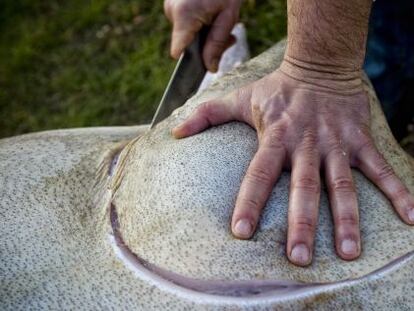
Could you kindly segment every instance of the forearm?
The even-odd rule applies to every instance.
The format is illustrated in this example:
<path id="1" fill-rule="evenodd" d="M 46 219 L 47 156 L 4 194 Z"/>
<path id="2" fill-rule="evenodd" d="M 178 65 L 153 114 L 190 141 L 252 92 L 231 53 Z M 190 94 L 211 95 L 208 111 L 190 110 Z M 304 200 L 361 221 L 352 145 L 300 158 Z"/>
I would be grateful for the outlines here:
<path id="1" fill-rule="evenodd" d="M 355 71 L 359 71 L 362 67 L 364 59 L 369 17 L 372 0 L 288 0 L 288 44 L 285 57 L 289 60 L 293 62 L 308 64 L 316 67 L 320 66 L 346 72 Z"/>
<path id="2" fill-rule="evenodd" d="M 351 94 L 360 92 L 362 87 L 361 72 L 365 54 L 365 48 L 368 29 L 368 23 L 371 6 L 371 0 L 288 0 L 288 44 L 280 70 L 296 80 L 304 82 L 309 86 L 313 85 L 317 88 L 322 88 L 328 91 L 343 94 Z"/>

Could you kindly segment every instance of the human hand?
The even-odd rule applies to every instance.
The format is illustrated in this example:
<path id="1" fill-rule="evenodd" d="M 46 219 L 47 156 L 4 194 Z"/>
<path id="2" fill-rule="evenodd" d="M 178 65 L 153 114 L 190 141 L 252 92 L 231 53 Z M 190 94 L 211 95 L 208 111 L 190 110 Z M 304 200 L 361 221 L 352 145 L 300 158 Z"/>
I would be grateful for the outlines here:
<path id="1" fill-rule="evenodd" d="M 375 146 L 370 130 L 370 109 L 368 99 L 362 88 L 362 82 L 359 73 L 326 73 L 297 66 L 285 60 L 279 69 L 259 80 L 243 87 L 222 98 L 203 103 L 182 123 L 172 130 L 172 134 L 177 138 L 194 135 L 209 127 L 235 120 L 247 123 L 257 131 L 259 144 L 258 149 L 249 166 L 240 188 L 231 222 L 232 233 L 238 238 L 249 239 L 255 231 L 262 210 L 283 168 L 292 170 L 289 203 L 287 245 L 287 255 L 290 261 L 296 265 L 305 266 L 311 263 L 318 213 L 321 184 L 320 171 L 323 166 L 335 227 L 335 242 L 337 254 L 345 260 L 352 260 L 360 256 L 361 248 L 357 196 L 351 173 L 350 167 L 357 167 L 374 183 L 378 186 L 391 201 L 397 213 L 408 224 L 414 224 L 414 198 L 396 175 Z"/>
<path id="2" fill-rule="evenodd" d="M 165 0 L 164 5 L 164 10 L 167 17 L 173 24 L 172 40 L 170 53 L 173 58 L 177 59 L 187 46 L 193 41 L 196 34 L 201 29 L 203 25 L 212 25 L 207 37 L 203 52 L 203 59 L 206 66 L 210 71 L 214 72 L 218 70 L 218 65 L 222 54 L 229 46 L 233 44 L 235 39 L 231 34 L 232 29 L 238 20 L 241 3 L 241 0 Z"/>

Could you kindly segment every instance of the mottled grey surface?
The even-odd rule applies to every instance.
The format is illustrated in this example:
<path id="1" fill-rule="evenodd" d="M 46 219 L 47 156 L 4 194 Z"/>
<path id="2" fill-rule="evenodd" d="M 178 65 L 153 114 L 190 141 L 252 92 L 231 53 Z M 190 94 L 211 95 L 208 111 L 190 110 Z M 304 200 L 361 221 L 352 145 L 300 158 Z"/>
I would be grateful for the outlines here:
<path id="1" fill-rule="evenodd" d="M 120 214 L 123 233 L 127 243 L 135 252 L 150 262 L 188 276 L 206 279 L 244 279 L 261 278 L 290 279 L 311 282 L 337 281 L 361 276 L 381 267 L 390 261 L 414 250 L 414 229 L 400 221 L 389 202 L 380 191 L 355 170 L 354 174 L 359 196 L 363 250 L 361 258 L 356 261 L 342 261 L 335 253 L 333 242 L 333 229 L 326 193 L 322 196 L 320 217 L 316 241 L 316 251 L 313 264 L 308 269 L 299 268 L 289 263 L 285 255 L 285 243 L 287 227 L 287 217 L 289 174 L 285 173 L 277 184 L 265 209 L 257 234 L 249 241 L 235 240 L 229 230 L 231 214 L 241 180 L 256 149 L 257 141 L 255 133 L 249 126 L 236 122 L 213 128 L 201 134 L 177 141 L 169 135 L 171 127 L 188 114 L 201 102 L 200 98 L 195 98 L 166 122 L 132 146 L 126 160 L 123 179 L 118 181 L 119 187 L 114 200 Z M 381 148 L 393 161 L 396 169 L 413 190 L 413 171 L 408 158 L 392 140 L 379 112 L 375 96 L 369 88 L 373 115 L 373 131 Z M 244 84 L 253 78 L 249 70 L 222 80 L 215 85 L 226 86 L 232 82 L 231 88 Z M 218 97 L 229 91 L 229 87 L 218 90 L 214 86 L 204 97 Z M 269 60 L 265 69 L 254 67 L 254 73 L 262 75 L 272 70 Z"/>
<path id="2" fill-rule="evenodd" d="M 365 275 L 414 249 L 414 230 L 400 221 L 383 195 L 362 176 L 355 172 L 361 210 L 363 253 L 359 261 L 342 262 L 334 253 L 332 241 L 332 226 L 325 193 L 322 202 L 314 262 L 310 268 L 298 268 L 288 263 L 284 255 L 288 185 L 288 173 L 281 178 L 264 213 L 258 232 L 251 241 L 233 240 L 229 230 L 229 219 L 241 178 L 256 147 L 255 133 L 245 125 L 233 123 L 215 128 L 193 137 L 177 141 L 170 137 L 169 129 L 187 115 L 204 99 L 221 95 L 274 69 L 280 61 L 284 48 L 282 44 L 223 78 L 168 119 L 124 149 L 116 176 L 108 182 L 105 176 L 113 156 L 122 144 L 145 131 L 144 127 L 66 130 L 40 133 L 0 140 L 0 310 L 36 309 L 232 310 L 303 310 L 311 308 L 326 309 L 392 309 L 409 310 L 414 304 L 414 255 L 369 277 Z M 109 205 L 112 200 L 119 212 L 121 230 L 128 246 L 138 254 L 152 263 L 187 276 L 203 279 L 288 279 L 310 282 L 342 280 L 348 278 L 363 277 L 357 280 L 316 288 L 284 299 L 272 297 L 257 299 L 238 298 L 226 299 L 194 293 L 133 273 L 117 257 L 110 243 Z M 372 103 L 373 129 L 377 144 L 413 192 L 414 188 L 413 161 L 399 148 L 390 135 L 372 91 L 368 89 Z"/>

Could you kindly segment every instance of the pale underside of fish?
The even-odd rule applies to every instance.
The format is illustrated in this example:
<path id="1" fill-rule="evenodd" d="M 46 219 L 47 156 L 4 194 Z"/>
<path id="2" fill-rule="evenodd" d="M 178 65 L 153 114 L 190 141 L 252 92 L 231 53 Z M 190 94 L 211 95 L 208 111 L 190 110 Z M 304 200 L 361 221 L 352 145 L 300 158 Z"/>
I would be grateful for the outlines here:
<path id="1" fill-rule="evenodd" d="M 150 132 L 146 126 L 79 129 L 44 132 L 0 140 L 0 259 L 0 309 L 123 309 L 146 310 L 294 310 L 316 308 L 323 310 L 339 309 L 410 309 L 414 304 L 414 230 L 399 219 L 382 193 L 357 171 L 352 172 L 357 186 L 360 209 L 363 252 L 359 260 L 348 262 L 338 259 L 334 250 L 332 222 L 326 192 L 322 193 L 318 230 L 313 264 L 307 268 L 299 268 L 289 263 L 285 255 L 286 224 L 289 183 L 289 173 L 285 172 L 278 182 L 264 211 L 256 235 L 249 241 L 234 240 L 229 229 L 229 220 L 240 183 L 247 166 L 257 147 L 256 133 L 246 125 L 235 122 L 213 128 L 190 138 L 174 140 L 169 130 L 206 99 L 221 96 L 274 70 L 282 59 L 285 46 L 283 42 L 219 79 Z M 414 191 L 414 172 L 413 159 L 403 152 L 391 136 L 371 86 L 366 81 L 366 90 L 371 101 L 372 129 L 377 145 L 410 190 Z"/>

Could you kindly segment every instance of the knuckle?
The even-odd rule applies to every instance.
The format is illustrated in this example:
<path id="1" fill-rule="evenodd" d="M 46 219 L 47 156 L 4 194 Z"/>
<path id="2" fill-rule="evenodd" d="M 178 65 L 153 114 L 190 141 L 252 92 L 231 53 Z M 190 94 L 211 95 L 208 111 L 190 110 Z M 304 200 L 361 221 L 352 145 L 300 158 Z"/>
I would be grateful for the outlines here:
<path id="1" fill-rule="evenodd" d="M 283 134 L 279 132 L 273 132 L 273 131 L 263 136 L 263 147 L 273 150 L 275 152 L 281 151 L 284 152 L 285 148 L 282 142 L 282 138 Z"/>
<path id="2" fill-rule="evenodd" d="M 293 188 L 297 190 L 301 190 L 310 193 L 314 194 L 318 194 L 320 191 L 320 184 L 318 179 L 314 177 L 304 176 L 305 177 L 298 178 L 293 184 Z"/>
<path id="3" fill-rule="evenodd" d="M 355 191 L 353 181 L 348 177 L 339 177 L 335 179 L 334 179 L 330 185 L 330 187 L 333 191 L 340 192 L 353 192 Z"/>
<path id="4" fill-rule="evenodd" d="M 326 157 L 330 156 L 334 156 L 339 157 L 337 156 L 342 156 L 344 151 L 342 147 L 336 142 L 339 140 L 335 140 L 337 141 L 331 143 L 327 148 L 326 153 Z"/>
<path id="5" fill-rule="evenodd" d="M 338 225 L 345 225 L 349 226 L 356 227 L 359 225 L 359 221 L 358 214 L 356 213 L 346 213 L 342 214 L 337 217 L 337 221 Z"/>
<path id="6" fill-rule="evenodd" d="M 407 188 L 401 185 L 395 192 L 395 197 L 400 198 L 406 199 L 407 195 L 411 195 L 410 194 Z"/>
<path id="7" fill-rule="evenodd" d="M 255 183 L 260 184 L 270 184 L 272 180 L 272 179 L 269 172 L 263 168 L 257 167 L 248 171 L 246 175 L 247 178 Z"/>
<path id="8" fill-rule="evenodd" d="M 214 107 L 212 102 L 208 101 L 201 104 L 197 109 L 197 113 L 201 115 L 207 115 L 211 114 L 212 111 Z"/>
<path id="9" fill-rule="evenodd" d="M 366 150 L 370 151 L 375 150 L 375 145 L 373 141 L 370 136 L 365 135 L 361 138 L 356 142 L 355 151 L 356 154 L 360 154 L 362 152 Z"/>
<path id="10" fill-rule="evenodd" d="M 210 46 L 214 49 L 221 50 L 219 51 L 224 50 L 224 49 L 227 45 L 228 40 L 228 37 L 225 38 L 221 37 L 217 36 L 219 35 L 213 35 L 209 41 Z"/>
<path id="11" fill-rule="evenodd" d="M 285 148 L 281 141 L 276 139 L 268 139 L 270 140 L 266 143 L 266 147 L 270 149 L 274 152 L 280 152 L 285 153 Z"/>
<path id="12" fill-rule="evenodd" d="M 256 213 L 258 213 L 259 212 L 261 208 L 260 203 L 257 199 L 253 198 L 249 198 L 245 197 L 240 200 L 240 206 L 244 207 L 242 208 L 244 209 L 252 211 Z"/>
<path id="13" fill-rule="evenodd" d="M 288 128 L 285 124 L 281 123 L 279 124 L 269 126 L 269 128 L 266 132 L 266 136 L 269 144 L 277 144 L 277 146 L 281 146 L 280 142 L 283 138 L 285 135 Z"/>
<path id="14" fill-rule="evenodd" d="M 306 149 L 310 147 L 311 148 L 312 148 L 318 143 L 318 139 L 317 135 L 314 130 L 310 130 L 306 129 L 308 130 L 304 130 L 303 135 L 302 142 L 303 140 L 303 147 Z"/>
<path id="15" fill-rule="evenodd" d="M 316 144 L 313 143 L 309 141 L 304 141 L 298 146 L 294 152 L 295 154 L 310 155 L 312 156 L 319 155 L 319 151 Z"/>
<path id="16" fill-rule="evenodd" d="M 311 217 L 304 215 L 300 215 L 302 216 L 296 216 L 293 220 L 292 225 L 293 223 L 294 230 L 309 232 L 313 232 L 315 229 L 316 225 L 316 221 Z"/>
<path id="17" fill-rule="evenodd" d="M 410 193 L 407 188 L 402 185 L 399 185 L 393 192 L 389 194 L 389 198 L 390 198 L 394 206 L 397 210 L 403 206 L 406 206 L 410 199 Z"/>
<path id="18" fill-rule="evenodd" d="M 377 179 L 381 181 L 389 178 L 394 176 L 394 172 L 392 168 L 389 164 L 385 162 L 386 163 L 381 163 L 381 164 L 378 169 L 377 174 Z"/>

